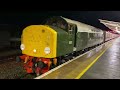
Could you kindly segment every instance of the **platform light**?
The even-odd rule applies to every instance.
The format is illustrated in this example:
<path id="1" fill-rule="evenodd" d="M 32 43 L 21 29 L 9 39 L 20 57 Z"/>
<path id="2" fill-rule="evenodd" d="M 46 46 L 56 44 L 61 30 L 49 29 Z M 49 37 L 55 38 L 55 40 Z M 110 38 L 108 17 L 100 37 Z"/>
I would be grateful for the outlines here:
<path id="1" fill-rule="evenodd" d="M 20 47 L 21 50 L 24 50 L 25 49 L 25 45 L 23 44 L 21 44 Z"/>
<path id="2" fill-rule="evenodd" d="M 36 49 L 34 49 L 33 52 L 36 52 Z"/>
<path id="3" fill-rule="evenodd" d="M 49 47 L 45 47 L 44 52 L 46 53 L 44 54 L 49 54 L 50 52 L 50 48 Z"/>

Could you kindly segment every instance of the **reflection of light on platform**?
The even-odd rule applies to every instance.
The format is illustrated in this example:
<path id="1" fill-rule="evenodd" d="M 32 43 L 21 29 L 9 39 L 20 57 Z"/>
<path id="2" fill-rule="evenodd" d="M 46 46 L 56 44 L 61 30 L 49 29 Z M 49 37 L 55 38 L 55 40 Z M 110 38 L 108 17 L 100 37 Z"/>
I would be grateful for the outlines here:
<path id="1" fill-rule="evenodd" d="M 91 57 L 93 54 L 93 52 L 90 52 L 87 54 L 87 58 Z"/>
<path id="2" fill-rule="evenodd" d="M 118 46 L 113 44 L 113 47 L 115 48 L 110 49 L 109 53 L 110 52 L 112 52 L 108 55 L 110 55 L 109 59 L 107 60 L 109 60 L 109 64 L 119 63 L 118 62 L 119 59 L 117 57 L 117 52 L 119 51 Z"/>
<path id="3" fill-rule="evenodd" d="M 97 52 L 102 49 L 102 46 L 98 47 L 100 48 L 96 48 L 96 52 Z"/>
<path id="4" fill-rule="evenodd" d="M 115 59 L 118 57 L 111 55 L 109 59 L 109 64 L 119 63 L 118 62 L 117 60 L 119 59 Z"/>
<path id="5" fill-rule="evenodd" d="M 95 54 L 93 53 L 96 53 L 101 50 L 103 46 L 100 46 L 96 48 L 95 49 L 94 51 L 90 51 L 87 55 L 87 58 L 91 57 L 91 56 Z"/>
<path id="6" fill-rule="evenodd" d="M 117 61 L 114 59 L 110 61 L 113 62 L 113 63 Z M 115 58 L 116 58 L 116 57 L 115 56 Z"/>
<path id="7" fill-rule="evenodd" d="M 116 52 L 120 49 L 118 49 L 119 47 L 118 46 L 113 44 L 112 47 L 115 47 L 109 50 L 114 54 L 116 54 L 112 52 Z"/>

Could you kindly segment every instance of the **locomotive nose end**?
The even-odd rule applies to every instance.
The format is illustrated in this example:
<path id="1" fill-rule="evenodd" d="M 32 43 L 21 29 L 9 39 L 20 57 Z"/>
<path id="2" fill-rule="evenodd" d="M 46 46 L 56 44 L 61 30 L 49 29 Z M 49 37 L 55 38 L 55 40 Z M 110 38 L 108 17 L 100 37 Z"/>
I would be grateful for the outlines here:
<path id="1" fill-rule="evenodd" d="M 22 40 L 21 44 L 22 42 L 21 47 L 22 53 L 25 54 L 36 57 L 42 57 L 51 58 L 56 57 L 56 50 L 57 36 L 57 32 L 51 28 L 47 26 L 43 25 L 32 25 L 28 27 L 23 30 L 22 38 L 21 42 Z"/>

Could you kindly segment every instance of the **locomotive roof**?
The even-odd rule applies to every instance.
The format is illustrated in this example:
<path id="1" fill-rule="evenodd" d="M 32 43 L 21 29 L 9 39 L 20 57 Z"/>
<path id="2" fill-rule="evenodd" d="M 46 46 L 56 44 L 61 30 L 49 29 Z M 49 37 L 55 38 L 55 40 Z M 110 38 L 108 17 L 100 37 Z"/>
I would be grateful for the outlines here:
<path id="1" fill-rule="evenodd" d="M 61 18 L 62 18 L 68 22 L 68 23 L 72 23 L 77 25 L 78 29 L 78 32 L 90 32 L 94 33 L 98 32 L 102 32 L 102 30 L 87 24 L 73 20 L 66 18 L 61 16 Z"/>

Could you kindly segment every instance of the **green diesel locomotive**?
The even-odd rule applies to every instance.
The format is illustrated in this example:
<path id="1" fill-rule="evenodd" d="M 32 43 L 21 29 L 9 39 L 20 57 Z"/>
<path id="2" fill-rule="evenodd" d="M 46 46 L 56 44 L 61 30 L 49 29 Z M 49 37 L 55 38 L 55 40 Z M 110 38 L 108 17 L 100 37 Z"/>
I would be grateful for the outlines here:
<path id="1" fill-rule="evenodd" d="M 22 54 L 23 54 L 20 58 L 25 61 L 25 68 L 28 74 L 29 73 L 35 73 L 38 75 L 47 71 L 57 65 L 59 65 L 63 63 L 63 61 L 66 61 L 80 54 L 82 53 L 80 52 L 86 51 L 105 42 L 106 41 L 116 37 L 117 36 L 113 34 L 102 30 L 86 24 L 76 21 L 59 16 L 49 17 L 45 22 L 44 25 L 33 25 L 26 27 L 23 31 L 21 39 L 21 46 Z M 106 37 L 107 35 L 107 39 Z"/>

